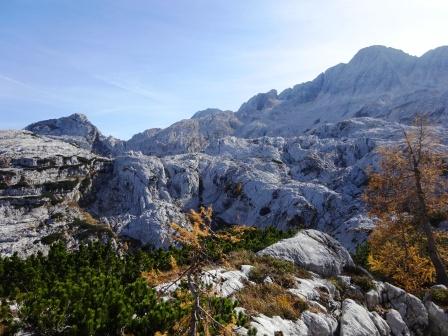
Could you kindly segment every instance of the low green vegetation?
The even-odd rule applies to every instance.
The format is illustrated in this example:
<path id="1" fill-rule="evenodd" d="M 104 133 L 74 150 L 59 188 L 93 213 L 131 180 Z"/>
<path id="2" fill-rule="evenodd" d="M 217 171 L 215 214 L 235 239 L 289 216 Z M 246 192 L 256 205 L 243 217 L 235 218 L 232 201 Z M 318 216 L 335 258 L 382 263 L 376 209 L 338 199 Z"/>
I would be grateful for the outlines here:
<path id="1" fill-rule="evenodd" d="M 352 254 L 353 260 L 357 265 L 358 265 L 366 269 L 367 270 L 369 269 L 368 258 L 370 251 L 370 247 L 368 241 L 365 241 L 357 246 L 353 255 Z"/>
<path id="2" fill-rule="evenodd" d="M 105 245 L 98 242 L 81 245 L 78 250 L 68 251 L 57 235 L 47 237 L 46 242 L 51 245 L 48 255 L 36 254 L 23 259 L 15 255 L 8 257 L 0 257 L 0 335 L 14 334 L 17 329 L 31 330 L 39 335 L 153 335 L 158 331 L 172 335 L 176 334 L 175 329 L 177 322 L 191 313 L 188 303 L 192 300 L 186 295 L 175 294 L 171 300 L 162 300 L 141 274 L 150 270 L 169 271 L 173 266 L 173 260 L 180 266 L 189 264 L 189 252 L 187 248 L 163 250 L 157 249 L 143 249 L 133 252 L 119 253 L 110 245 Z M 264 230 L 249 230 L 242 233 L 239 241 L 234 243 L 224 240 L 211 240 L 206 242 L 207 252 L 212 258 L 222 253 L 228 254 L 237 250 L 245 250 L 255 252 L 282 238 L 290 236 L 293 232 L 285 233 L 271 228 Z M 243 316 L 235 314 L 234 308 L 237 303 L 229 299 L 216 297 L 211 302 L 214 319 L 223 324 L 230 323 L 243 324 L 247 322 Z M 21 308 L 13 313 L 9 307 L 15 303 Z M 289 302 L 290 297 L 282 292 L 284 302 Z M 291 266 L 278 264 L 283 269 Z"/>
<path id="3" fill-rule="evenodd" d="M 431 288 L 429 291 L 430 296 L 433 301 L 437 304 L 445 309 L 448 309 L 448 289 L 442 288 Z"/>
<path id="4" fill-rule="evenodd" d="M 365 275 L 353 275 L 351 279 L 352 283 L 353 283 L 359 287 L 360 287 L 363 292 L 367 292 L 372 289 L 375 289 L 375 285 L 374 282 L 369 276 Z"/>

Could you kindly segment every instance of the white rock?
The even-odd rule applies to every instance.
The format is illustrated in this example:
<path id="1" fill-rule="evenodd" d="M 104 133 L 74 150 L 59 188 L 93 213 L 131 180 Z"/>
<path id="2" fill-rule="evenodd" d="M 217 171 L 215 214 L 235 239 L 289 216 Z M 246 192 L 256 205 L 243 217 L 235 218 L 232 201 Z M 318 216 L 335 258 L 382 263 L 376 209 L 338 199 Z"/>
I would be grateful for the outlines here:
<path id="1" fill-rule="evenodd" d="M 369 310 L 372 310 L 380 304 L 380 296 L 377 290 L 371 289 L 373 290 L 369 290 L 366 294 L 366 300 L 367 306 Z"/>
<path id="2" fill-rule="evenodd" d="M 319 313 L 315 313 L 308 311 L 302 312 L 301 318 L 304 322 L 308 329 L 308 336 L 330 336 L 334 334 L 337 328 L 338 324 L 337 320 L 333 317 L 331 315 Z"/>
<path id="3" fill-rule="evenodd" d="M 259 252 L 260 255 L 269 255 L 273 257 L 284 259 L 293 262 L 299 266 L 325 276 L 330 276 L 340 274 L 344 266 L 353 265 L 353 262 L 349 253 L 334 239 L 324 233 L 314 230 L 303 230 L 291 238 L 282 240 L 274 244 Z"/>
<path id="4" fill-rule="evenodd" d="M 393 309 L 392 309 L 387 312 L 386 316 L 386 320 L 391 330 L 393 336 L 410 336 L 410 334 L 409 330 L 407 326 L 403 320 L 399 312 Z"/>
<path id="5" fill-rule="evenodd" d="M 340 336 L 385 336 L 389 335 L 388 330 L 385 330 L 386 324 L 379 315 L 372 314 L 362 306 L 350 299 L 343 300 L 342 309 L 342 314 L 340 322 Z"/>
<path id="6" fill-rule="evenodd" d="M 251 271 L 254 267 L 255 266 L 249 265 L 241 265 L 241 269 L 240 267 L 241 272 L 245 274 L 246 276 L 250 276 L 249 275 Z"/>
<path id="7" fill-rule="evenodd" d="M 422 301 L 415 296 L 406 292 L 402 289 L 385 282 L 383 289 L 383 303 L 389 303 L 391 307 L 399 312 L 410 331 L 418 335 L 424 335 L 425 332 L 428 326 L 428 313 Z"/>
<path id="8" fill-rule="evenodd" d="M 276 336 L 275 333 L 281 331 L 285 336 L 289 335 L 294 336 L 308 336 L 308 329 L 304 322 L 300 319 L 294 321 L 283 319 L 279 316 L 275 316 L 271 318 L 267 316 L 261 314 L 254 317 L 252 323 L 251 321 L 251 326 L 257 328 L 257 335 Z"/>
<path id="9" fill-rule="evenodd" d="M 431 301 L 425 301 L 425 306 L 428 312 L 429 323 L 429 327 L 431 332 L 431 335 L 436 336 L 443 336 L 447 335 L 448 327 L 448 313 L 443 309 Z"/>

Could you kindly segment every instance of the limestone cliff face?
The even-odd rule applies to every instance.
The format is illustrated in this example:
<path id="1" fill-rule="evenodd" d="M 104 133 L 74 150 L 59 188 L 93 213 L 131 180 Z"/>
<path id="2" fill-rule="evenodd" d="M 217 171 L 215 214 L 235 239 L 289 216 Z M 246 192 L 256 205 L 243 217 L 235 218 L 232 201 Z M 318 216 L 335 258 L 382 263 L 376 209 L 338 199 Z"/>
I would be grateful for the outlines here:
<path id="1" fill-rule="evenodd" d="M 42 239 L 54 233 L 64 231 L 65 227 L 75 218 L 80 216 L 80 209 L 75 205 L 88 190 L 92 179 L 109 165 L 109 160 L 98 156 L 89 151 L 61 141 L 48 138 L 26 131 L 0 131 L 0 140 L 0 253 L 8 254 L 15 252 L 27 254 L 40 249 L 44 249 Z"/>

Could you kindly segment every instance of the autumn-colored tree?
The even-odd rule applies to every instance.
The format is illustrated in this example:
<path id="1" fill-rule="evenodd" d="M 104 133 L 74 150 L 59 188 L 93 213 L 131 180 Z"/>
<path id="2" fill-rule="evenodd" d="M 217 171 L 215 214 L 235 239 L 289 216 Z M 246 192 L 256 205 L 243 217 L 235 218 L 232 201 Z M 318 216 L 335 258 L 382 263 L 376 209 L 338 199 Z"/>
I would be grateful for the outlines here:
<path id="1" fill-rule="evenodd" d="M 182 335 L 197 336 L 201 334 L 206 336 L 211 335 L 210 329 L 218 330 L 213 334 L 225 336 L 236 335 L 234 331 L 236 325 L 234 320 L 226 323 L 215 318 L 214 313 L 217 295 L 211 286 L 203 281 L 204 272 L 216 261 L 216 254 L 212 258 L 208 253 L 207 243 L 214 239 L 232 242 L 239 242 L 239 234 L 244 234 L 245 229 L 240 229 L 232 230 L 232 234 L 214 232 L 211 227 L 212 221 L 212 211 L 211 207 L 207 208 L 201 207 L 199 211 L 190 210 L 189 217 L 191 224 L 191 228 L 185 228 L 176 224 L 172 224 L 173 234 L 173 239 L 185 247 L 189 250 L 188 267 L 182 269 L 174 265 L 168 273 L 162 274 L 154 274 L 150 272 L 144 274 L 146 278 L 152 280 L 157 276 L 163 278 L 167 276 L 172 278 L 173 272 L 178 274 L 175 278 L 168 282 L 162 290 L 162 293 L 175 284 L 184 281 L 186 284 L 187 291 L 178 291 L 177 295 L 182 296 L 181 300 L 191 311 L 190 315 L 179 320 L 174 328 L 176 335 Z"/>
<path id="2" fill-rule="evenodd" d="M 422 118 L 418 118 L 414 127 L 409 131 L 404 131 L 404 143 L 400 145 L 386 146 L 379 149 L 381 159 L 379 172 L 370 174 L 369 183 L 364 194 L 364 198 L 370 209 L 371 216 L 377 219 L 378 225 L 371 238 L 371 250 L 370 261 L 372 266 L 378 269 L 383 267 L 392 270 L 398 268 L 410 277 L 415 275 L 411 270 L 420 259 L 429 257 L 430 265 L 423 263 L 418 266 L 425 267 L 423 279 L 431 280 L 431 268 L 435 273 L 436 282 L 448 285 L 448 278 L 444 263 L 440 255 L 430 220 L 445 214 L 447 207 L 447 180 L 444 174 L 446 169 L 438 139 L 433 134 Z"/>
<path id="3" fill-rule="evenodd" d="M 414 293 L 418 293 L 421 289 L 435 280 L 435 270 L 430 260 L 422 250 L 422 245 L 424 241 L 419 233 L 411 223 L 403 221 L 398 222 L 396 220 L 392 222 L 379 221 L 376 228 L 371 234 L 369 238 L 370 252 L 367 259 L 368 264 L 371 270 L 378 272 L 390 278 L 397 284 L 404 288 L 408 291 Z"/>

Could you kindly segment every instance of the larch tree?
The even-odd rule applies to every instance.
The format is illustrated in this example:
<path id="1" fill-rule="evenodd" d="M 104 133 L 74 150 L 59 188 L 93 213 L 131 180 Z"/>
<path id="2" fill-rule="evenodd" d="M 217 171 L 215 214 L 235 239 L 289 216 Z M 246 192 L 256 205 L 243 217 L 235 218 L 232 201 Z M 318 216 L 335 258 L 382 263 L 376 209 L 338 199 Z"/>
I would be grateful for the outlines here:
<path id="1" fill-rule="evenodd" d="M 240 235 L 244 233 L 248 229 L 237 227 L 231 233 L 217 233 L 212 230 L 212 207 L 206 208 L 202 207 L 197 211 L 191 210 L 189 216 L 191 224 L 191 228 L 185 228 L 173 223 L 171 227 L 173 230 L 172 238 L 190 251 L 188 256 L 189 266 L 185 269 L 177 269 L 176 264 L 173 269 L 177 275 L 175 279 L 168 282 L 161 291 L 165 292 L 171 287 L 182 282 L 186 284 L 186 293 L 191 299 L 184 298 L 190 313 L 176 323 L 174 328 L 177 335 L 194 336 L 204 335 L 209 336 L 213 335 L 232 336 L 238 334 L 233 330 L 236 328 L 235 321 L 226 322 L 217 320 L 214 315 L 216 309 L 213 302 L 217 294 L 214 290 L 212 285 L 204 281 L 204 275 L 208 268 L 214 264 L 213 260 L 216 256 L 212 256 L 207 253 L 207 240 L 222 240 L 235 243 L 240 241 Z M 146 278 L 153 278 L 159 276 L 156 274 L 146 273 Z M 210 330 L 215 330 L 214 334 Z M 213 277 L 209 272 L 209 276 Z"/>
<path id="2" fill-rule="evenodd" d="M 437 283 L 448 285 L 448 277 L 444 263 L 440 255 L 431 223 L 432 218 L 445 217 L 448 199 L 447 195 L 448 187 L 446 175 L 446 166 L 441 144 L 438 138 L 434 136 L 431 128 L 425 123 L 423 118 L 417 118 L 414 126 L 409 131 L 403 130 L 404 140 L 401 145 L 382 146 L 379 150 L 381 160 L 379 172 L 371 173 L 369 177 L 369 183 L 363 197 L 369 207 L 371 216 L 377 219 L 378 225 L 377 232 L 372 234 L 371 242 L 378 243 L 383 239 L 390 241 L 389 248 L 396 247 L 401 247 L 403 261 L 401 265 L 403 273 L 410 272 L 411 263 L 418 259 L 415 250 L 416 242 L 421 246 L 434 268 Z M 374 254 L 381 256 L 377 245 Z M 383 259 L 387 264 L 387 251 L 382 251 L 386 253 Z M 385 240 L 381 248 L 388 248 Z M 390 254 L 388 258 L 393 259 L 398 256 Z"/>

